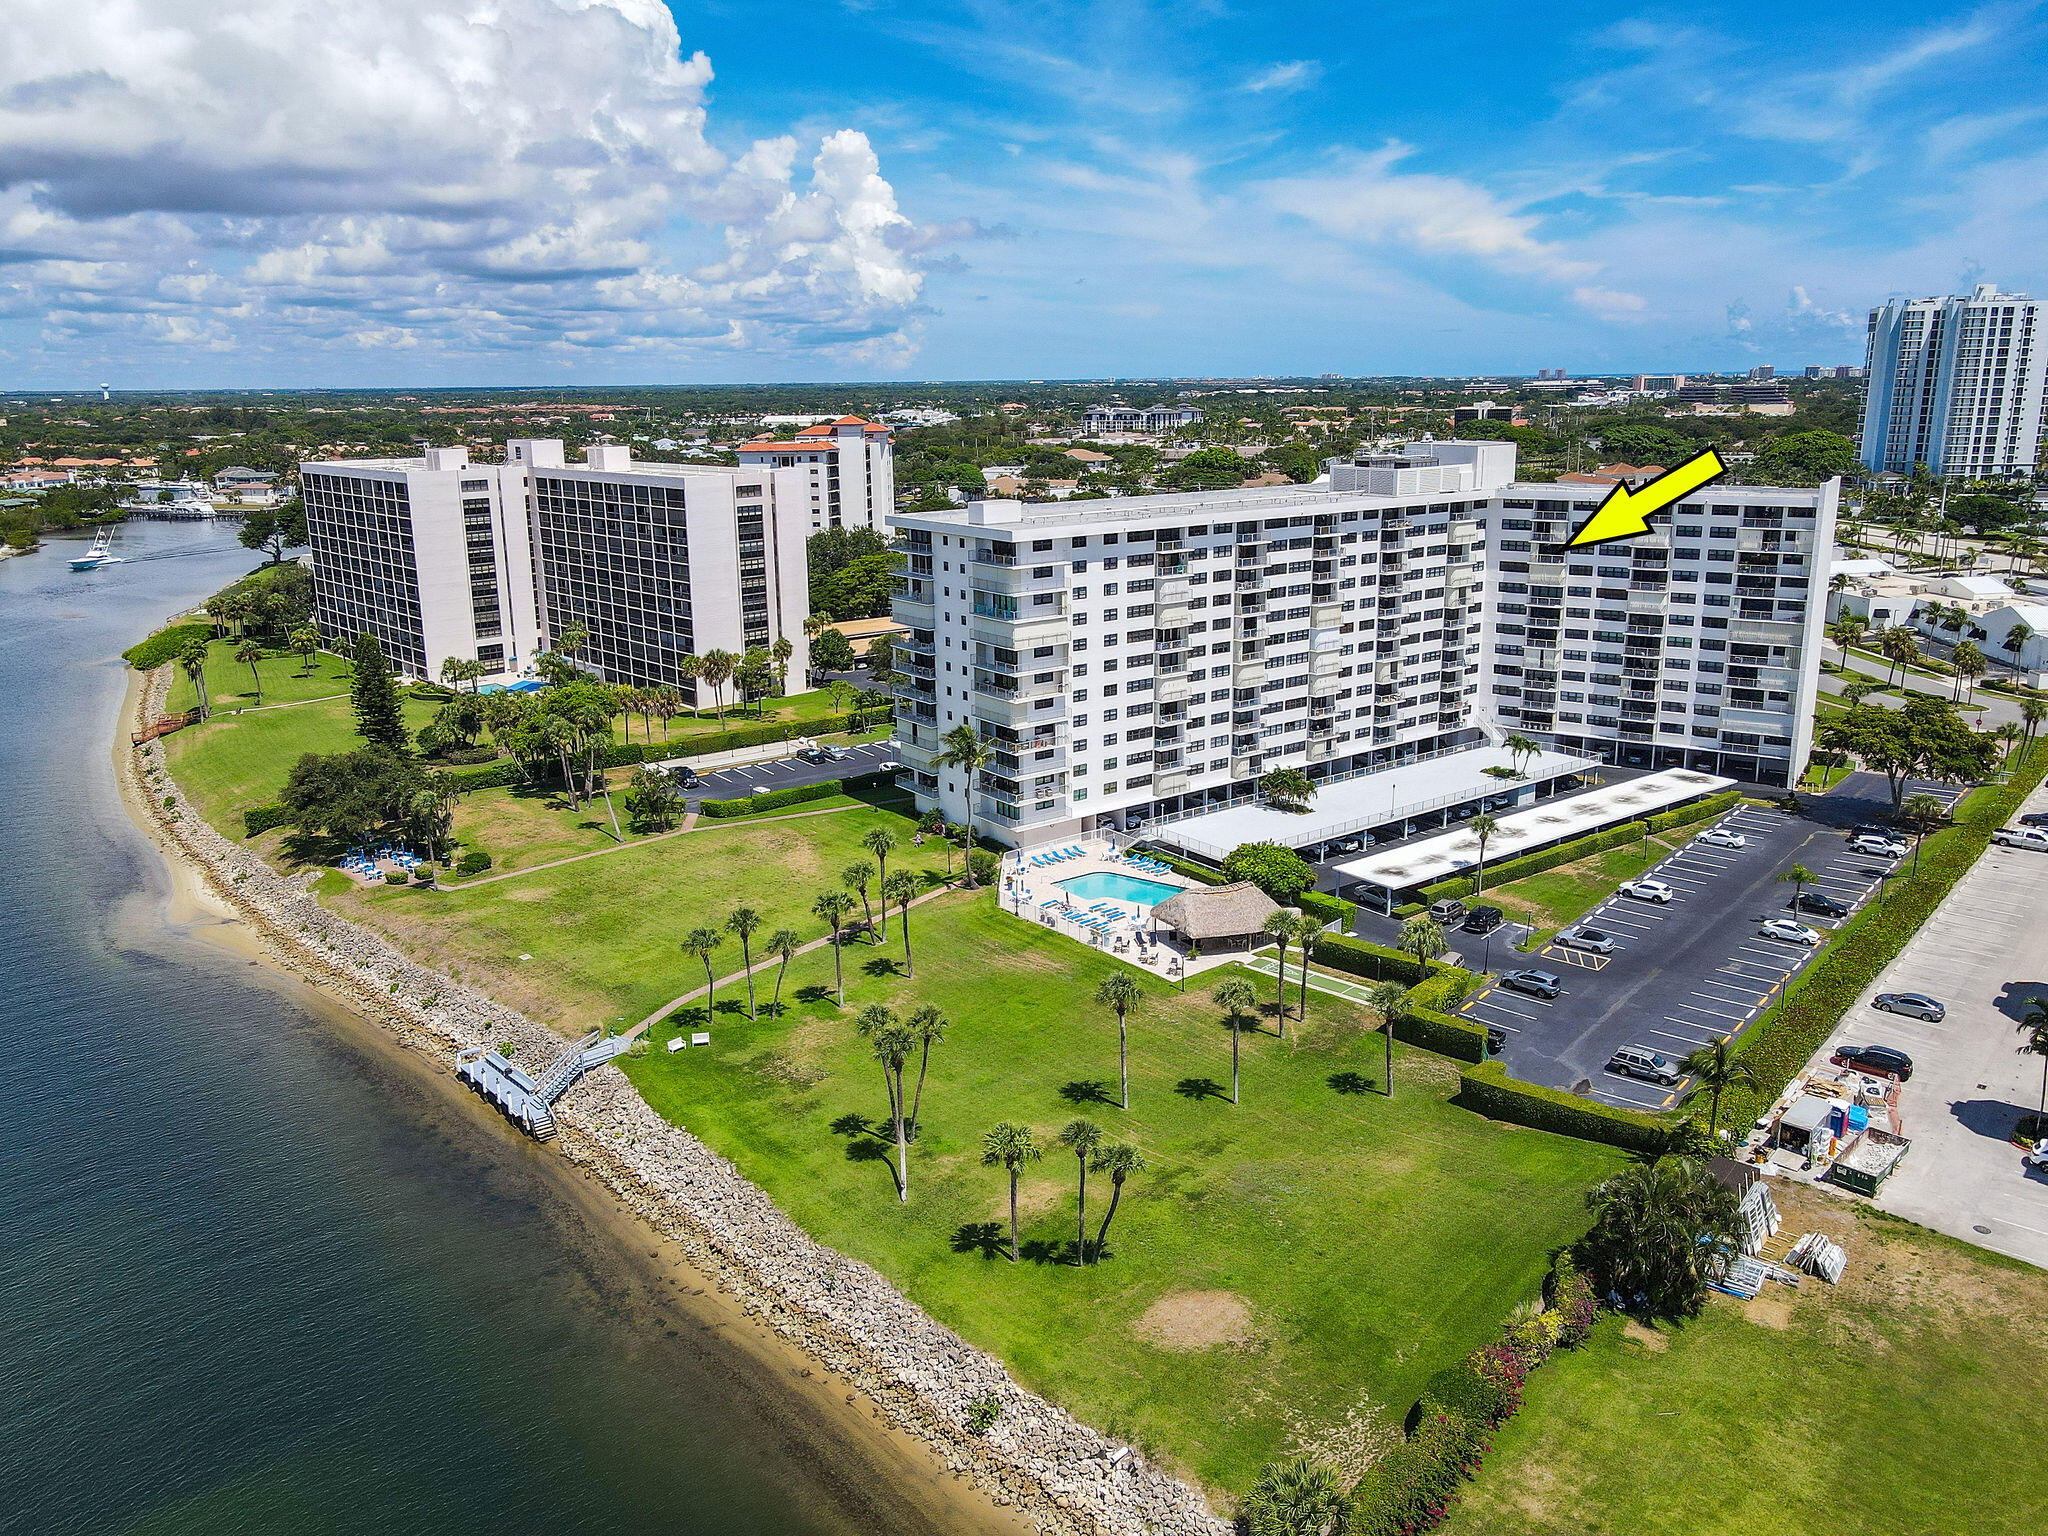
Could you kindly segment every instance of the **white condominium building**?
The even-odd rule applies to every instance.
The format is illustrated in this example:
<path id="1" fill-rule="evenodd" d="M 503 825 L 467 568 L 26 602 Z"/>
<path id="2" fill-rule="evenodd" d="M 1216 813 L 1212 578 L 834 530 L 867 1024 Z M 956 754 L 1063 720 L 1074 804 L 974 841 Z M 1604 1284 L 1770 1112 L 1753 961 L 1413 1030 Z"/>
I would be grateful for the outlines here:
<path id="1" fill-rule="evenodd" d="M 881 528 L 894 506 L 893 436 L 888 426 L 849 416 L 807 427 L 785 440 L 760 439 L 741 444 L 737 451 L 742 468 L 794 469 L 802 475 L 811 533 L 833 528 Z"/>
<path id="2" fill-rule="evenodd" d="M 1443 442 L 1332 465 L 1317 484 L 1047 505 L 997 501 L 891 519 L 909 549 L 894 616 L 911 630 L 899 653 L 897 749 L 919 801 L 1018 844 L 1182 818 L 1243 801 L 1266 771 L 1292 767 L 1325 784 L 1400 768 L 1414 805 L 1455 755 L 1520 734 L 1561 753 L 1643 768 L 1678 767 L 1784 784 L 1804 757 L 1817 680 L 1819 607 L 1837 489 L 1704 491 L 1644 539 L 1567 556 L 1559 546 L 1607 488 L 1517 484 L 1512 443 Z M 996 753 L 975 784 L 939 762 L 945 732 L 967 723 Z"/>
<path id="3" fill-rule="evenodd" d="M 693 705 L 697 686 L 679 674 L 678 657 L 721 649 L 738 654 L 791 641 L 790 672 L 799 677 L 808 666 L 806 540 L 810 531 L 806 480 L 796 470 L 639 463 L 624 446 L 593 446 L 582 465 L 567 465 L 560 440 L 512 440 L 503 465 L 470 466 L 463 449 L 432 449 L 419 461 L 347 461 L 301 465 L 312 550 L 318 623 L 330 642 L 343 647 L 364 628 L 377 634 L 398 671 L 431 679 L 448 657 L 480 660 L 498 678 L 514 678 L 574 624 L 589 636 L 575 659 L 614 683 L 676 686 Z"/>
<path id="4" fill-rule="evenodd" d="M 1089 408 L 1084 417 L 1084 431 L 1090 435 L 1111 433 L 1166 434 L 1202 420 L 1201 410 L 1184 406 L 1133 407 L 1110 405 L 1100 405 Z"/>
<path id="5" fill-rule="evenodd" d="M 523 472 L 518 465 L 472 465 L 464 448 L 431 448 L 419 459 L 368 459 L 300 465 L 315 580 L 315 622 L 328 643 L 343 650 L 364 630 L 376 635 L 396 672 L 431 680 L 447 657 L 481 661 L 494 672 L 515 675 L 540 650 Z"/>
<path id="6" fill-rule="evenodd" d="M 1861 461 L 1872 470 L 1909 474 L 1919 464 L 1938 475 L 1968 478 L 2028 477 L 2034 473 L 2044 431 L 2044 380 L 2048 380 L 2048 345 L 2042 303 L 1982 283 L 1969 296 L 1894 301 L 1871 311 L 1868 324 L 1867 397 L 1861 436 Z"/>

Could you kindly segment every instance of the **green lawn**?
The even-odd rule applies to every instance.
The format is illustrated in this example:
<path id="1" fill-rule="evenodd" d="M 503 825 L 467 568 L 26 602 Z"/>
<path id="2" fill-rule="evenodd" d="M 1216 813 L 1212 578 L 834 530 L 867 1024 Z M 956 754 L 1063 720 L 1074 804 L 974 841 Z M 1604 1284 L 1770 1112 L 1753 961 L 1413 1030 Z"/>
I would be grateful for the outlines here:
<path id="1" fill-rule="evenodd" d="M 265 658 L 256 665 L 262 681 L 261 704 L 268 705 L 347 694 L 349 687 L 347 659 L 325 652 L 314 654 L 311 673 L 305 675 L 307 662 L 296 653 L 266 648 Z M 250 667 L 234 659 L 241 641 L 224 639 L 209 642 L 205 678 L 211 707 L 219 712 L 258 704 Z M 167 705 L 170 712 L 181 713 L 198 704 L 197 688 L 180 668 L 175 674 Z"/>
<path id="2" fill-rule="evenodd" d="M 649 722 L 638 715 L 622 716 L 615 726 L 615 734 L 620 741 L 650 742 L 658 747 L 665 741 L 686 751 L 692 739 L 740 728 L 782 723 L 798 725 L 836 713 L 829 692 L 820 690 L 761 701 L 743 709 L 734 701 L 729 687 L 723 721 L 710 701 L 709 689 L 701 689 L 706 702 L 700 715 L 682 714 L 670 721 L 665 734 L 660 720 L 653 720 L 650 735 Z"/>
<path id="3" fill-rule="evenodd" d="M 2036 1404 L 2048 1366 L 2048 1340 L 2039 1323 L 2048 1306 L 2048 1276 L 1842 1200 L 1779 1188 L 1792 1234 L 1818 1227 L 1839 1235 L 1850 1265 L 1840 1288 L 1807 1279 L 1796 1293 L 1772 1285 L 1752 1304 L 1719 1298 L 1695 1322 L 1650 1334 L 1607 1319 L 1585 1352 L 1557 1356 L 1531 1376 L 1524 1408 L 1499 1434 L 1486 1466 L 1446 1530 L 1454 1536 L 1689 1536 L 1702 1531 L 1829 1531 L 1845 1536 L 1917 1536 L 2037 1530 L 2048 1516 L 2048 1483 L 2040 1477 Z"/>
<path id="4" fill-rule="evenodd" d="M 208 821 L 233 837 L 241 835 L 241 811 L 276 802 L 298 757 L 308 752 L 327 753 L 352 750 L 364 744 L 355 729 L 349 700 L 344 696 L 280 708 L 218 715 L 200 725 L 187 728 L 165 739 L 168 760 L 179 781 Z M 407 698 L 403 705 L 407 726 L 417 731 L 432 716 L 433 706 Z"/>
<path id="5" fill-rule="evenodd" d="M 943 873 L 946 854 L 936 842 L 913 849 L 914 822 L 900 811 L 863 805 L 823 815 L 801 815 L 815 806 L 788 807 L 783 818 L 701 823 L 696 830 L 525 876 L 443 892 L 379 887 L 348 893 L 339 908 L 385 927 L 422 958 L 569 1032 L 638 1019 L 702 982 L 702 967 L 679 948 L 682 936 L 697 925 L 720 926 L 731 909 L 744 903 L 762 912 L 765 932 L 787 924 L 812 939 L 824 931 L 808 910 L 820 891 L 839 888 L 839 871 L 867 856 L 859 840 L 878 825 L 895 833 L 901 846 L 889 868 Z M 739 969 L 739 945 L 730 939 L 714 959 L 719 975 Z"/>
<path id="6" fill-rule="evenodd" d="M 1496 904 L 1540 929 L 1553 929 L 1571 923 L 1612 894 L 1618 885 L 1645 871 L 1672 852 L 1669 845 L 1653 838 L 1610 850 L 1493 888 L 1470 901 Z"/>
<path id="7" fill-rule="evenodd" d="M 1132 1111 L 1116 1108 L 1117 1029 L 1091 993 L 1119 962 L 1000 912 L 986 893 L 948 895 L 911 913 L 917 977 L 903 977 L 900 944 L 848 949 L 848 1010 L 833 1006 L 830 950 L 803 957 L 789 971 L 784 1018 L 749 1023 L 732 986 L 709 1021 L 694 1007 L 657 1029 L 654 1050 L 625 1067 L 651 1103 L 730 1158 L 821 1240 L 877 1266 L 923 1306 L 1092 1424 L 1135 1439 L 1213 1489 L 1243 1490 L 1262 1462 L 1296 1443 L 1317 1446 L 1357 1470 L 1365 1448 L 1386 1443 L 1429 1374 L 1488 1336 L 1513 1304 L 1536 1293 L 1551 1248 L 1584 1228 L 1583 1190 L 1621 1162 L 1613 1150 L 1493 1123 L 1450 1105 L 1457 1071 L 1445 1060 L 1397 1046 L 1395 1097 L 1380 1096 L 1380 1041 L 1363 1037 L 1367 1015 L 1333 998 L 1312 995 L 1308 1033 L 1283 1045 L 1269 1032 L 1244 1038 L 1244 1103 L 1229 1105 L 1230 1041 L 1208 996 L 1219 978 L 1207 975 L 1183 997 L 1149 976 L 1131 1030 Z M 885 1158 L 883 1088 L 851 1021 L 871 1002 L 939 1005 L 953 1026 L 934 1057 L 907 1207 L 897 1204 Z M 1083 1272 L 1068 1263 L 1075 1226 L 1074 1163 L 1052 1140 L 1078 1114 L 1139 1145 L 1149 1166 L 1128 1185 L 1104 1263 Z M 1006 1261 L 1007 1183 L 977 1158 L 982 1131 L 1004 1118 L 1029 1124 L 1048 1153 L 1022 1182 L 1024 1264 Z M 679 1030 L 709 1028 L 713 1046 L 670 1054 L 664 1044 Z M 1090 1187 L 1090 1213 L 1104 1210 L 1099 1179 Z"/>

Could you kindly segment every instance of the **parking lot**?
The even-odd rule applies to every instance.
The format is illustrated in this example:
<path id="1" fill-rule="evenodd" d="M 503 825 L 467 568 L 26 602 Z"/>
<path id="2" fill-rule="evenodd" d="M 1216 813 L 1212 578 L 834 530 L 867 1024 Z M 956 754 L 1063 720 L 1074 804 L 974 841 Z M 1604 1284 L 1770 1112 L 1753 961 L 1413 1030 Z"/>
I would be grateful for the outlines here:
<path id="1" fill-rule="evenodd" d="M 1913 1074 L 1900 1093 L 1901 1128 L 1913 1146 L 1877 1196 L 1878 1206 L 1971 1243 L 2048 1266 L 2048 1177 L 2023 1167 L 2021 1150 L 2008 1140 L 2020 1113 L 2040 1107 L 2042 1058 L 2020 1053 L 2020 1023 L 2032 998 L 2048 997 L 2048 923 L 2042 920 L 2043 899 L 2048 896 L 2048 853 L 1992 846 L 1962 880 L 1909 945 L 1856 1003 L 1814 1060 L 1824 1062 L 1840 1045 L 1882 1045 L 1904 1050 L 1913 1060 Z M 1945 1004 L 1946 1018 L 1934 1024 L 1878 1010 L 1870 1002 L 1881 992 L 1925 992 Z M 2036 793 L 2028 810 L 2048 805 L 2048 793 Z"/>
<path id="2" fill-rule="evenodd" d="M 722 770 L 702 776 L 701 787 L 690 794 L 690 800 L 744 798 L 758 789 L 773 791 L 877 772 L 883 763 L 892 760 L 893 743 L 886 740 L 848 749 L 843 757 L 830 762 L 808 763 L 793 757 Z"/>
<path id="3" fill-rule="evenodd" d="M 1676 892 L 1668 905 L 1615 895 L 1586 915 L 1581 924 L 1612 936 L 1612 953 L 1590 955 L 1553 942 L 1523 960 L 1503 956 L 1497 934 L 1492 960 L 1503 971 L 1519 967 L 1552 972 L 1564 983 L 1561 996 L 1551 1001 L 1489 984 L 1466 1003 L 1466 1015 L 1506 1032 L 1503 1059 L 1511 1072 L 1525 1080 L 1584 1091 L 1612 1104 L 1658 1110 L 1677 1102 L 1686 1085 L 1663 1085 L 1606 1071 L 1606 1064 L 1620 1046 L 1639 1045 L 1677 1061 L 1720 1035 L 1739 1036 L 1816 953 L 1806 946 L 1759 936 L 1765 919 L 1791 917 L 1792 888 L 1777 877 L 1802 863 L 1818 877 L 1807 889 L 1833 896 L 1853 912 L 1879 895 L 1895 861 L 1851 850 L 1847 830 L 1860 821 L 1881 819 L 1890 802 L 1883 779 L 1859 773 L 1797 817 L 1769 807 L 1741 806 L 1716 824 L 1745 838 L 1741 849 L 1706 847 L 1691 839 L 1646 874 Z M 1846 920 L 1801 912 L 1797 921 L 1826 934 Z M 1457 947 L 1474 966 L 1483 958 L 1475 940 L 1460 935 Z M 1960 794 L 1954 787 L 1913 785 L 1950 803 Z"/>

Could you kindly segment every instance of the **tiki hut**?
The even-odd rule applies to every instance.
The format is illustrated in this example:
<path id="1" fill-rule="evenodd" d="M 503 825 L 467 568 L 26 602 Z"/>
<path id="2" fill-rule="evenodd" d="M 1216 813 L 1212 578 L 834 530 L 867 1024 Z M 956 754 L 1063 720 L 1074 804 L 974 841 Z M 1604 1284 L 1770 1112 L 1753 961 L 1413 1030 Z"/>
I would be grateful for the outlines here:
<path id="1" fill-rule="evenodd" d="M 1209 950 L 1247 948 L 1262 937 L 1267 918 L 1282 909 L 1252 882 L 1242 881 L 1218 887 L 1192 887 L 1151 909 L 1153 921 L 1191 943 L 1199 943 Z"/>

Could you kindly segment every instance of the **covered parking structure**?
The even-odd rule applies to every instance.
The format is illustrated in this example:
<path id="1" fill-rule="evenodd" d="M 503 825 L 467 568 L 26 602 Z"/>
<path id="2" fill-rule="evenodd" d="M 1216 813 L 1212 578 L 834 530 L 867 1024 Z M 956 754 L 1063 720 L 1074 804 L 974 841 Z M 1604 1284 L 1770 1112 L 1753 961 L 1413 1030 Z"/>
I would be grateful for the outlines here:
<path id="1" fill-rule="evenodd" d="M 1366 848 L 1424 830 L 1448 827 L 1475 814 L 1482 805 L 1498 814 L 1574 788 L 1603 765 L 1597 759 L 1545 750 L 1517 753 L 1504 746 L 1480 746 L 1412 759 L 1341 779 L 1317 781 L 1315 798 L 1304 812 L 1272 808 L 1251 792 L 1230 805 L 1186 811 L 1145 822 L 1139 837 L 1216 863 L 1245 843 L 1273 843 L 1323 858 L 1332 844 L 1351 842 Z"/>
<path id="2" fill-rule="evenodd" d="M 1519 857 L 1632 820 L 1646 817 L 1732 787 L 1732 779 L 1689 769 L 1670 769 L 1501 816 L 1486 845 L 1488 864 Z M 1464 827 L 1334 866 L 1341 892 L 1360 904 L 1390 915 L 1395 907 L 1413 899 L 1420 888 L 1476 869 L 1480 859 L 1479 839 Z"/>

